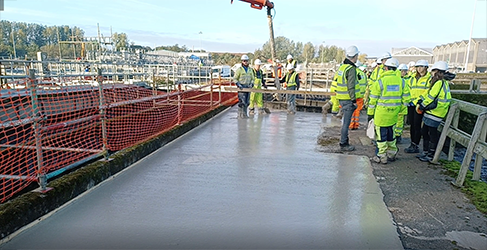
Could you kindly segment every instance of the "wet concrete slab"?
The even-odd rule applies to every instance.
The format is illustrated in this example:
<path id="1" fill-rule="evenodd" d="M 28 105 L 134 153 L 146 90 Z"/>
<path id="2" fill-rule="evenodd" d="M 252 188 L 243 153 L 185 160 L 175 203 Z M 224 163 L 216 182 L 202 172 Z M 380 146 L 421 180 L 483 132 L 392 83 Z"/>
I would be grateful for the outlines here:
<path id="1" fill-rule="evenodd" d="M 289 115 L 279 110 L 269 115 L 242 120 L 236 119 L 236 108 L 234 107 L 162 148 L 134 165 L 18 235 L 4 245 L 0 249 L 188 249 L 402 249 L 397 230 L 383 201 L 383 195 L 372 173 L 370 162 L 366 156 L 321 153 L 316 141 L 324 122 L 321 114 L 299 112 L 295 115 Z"/>

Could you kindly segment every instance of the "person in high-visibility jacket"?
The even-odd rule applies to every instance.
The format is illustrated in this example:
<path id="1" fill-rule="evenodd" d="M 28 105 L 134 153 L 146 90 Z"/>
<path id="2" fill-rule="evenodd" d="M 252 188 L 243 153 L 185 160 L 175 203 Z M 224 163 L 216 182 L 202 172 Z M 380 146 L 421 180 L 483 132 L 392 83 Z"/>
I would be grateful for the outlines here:
<path id="1" fill-rule="evenodd" d="M 291 54 L 289 54 L 286 59 L 287 59 L 286 66 L 286 70 L 290 64 L 292 65 L 293 69 L 295 69 L 296 71 L 297 66 L 297 62 L 293 57 Z"/>
<path id="2" fill-rule="evenodd" d="M 351 121 L 352 115 L 357 107 L 356 93 L 357 79 L 356 67 L 355 63 L 356 63 L 358 59 L 359 51 L 356 46 L 349 46 L 346 51 L 346 57 L 343 63 L 338 70 L 336 94 L 336 99 L 338 100 L 343 112 L 341 132 L 340 143 L 340 147 L 342 151 L 351 151 L 355 150 L 355 147 L 349 144 L 349 128 Z"/>
<path id="3" fill-rule="evenodd" d="M 242 55 L 241 59 L 242 65 L 236 71 L 233 79 L 237 87 L 242 90 L 244 88 L 252 88 L 255 80 L 255 74 L 253 69 L 249 67 L 249 57 L 246 55 Z M 248 92 L 244 92 L 238 91 L 238 98 L 239 99 L 238 106 L 238 118 L 248 118 L 247 110 L 249 105 L 250 93 Z"/>
<path id="4" fill-rule="evenodd" d="M 267 86 L 266 86 L 264 77 L 263 72 L 260 68 L 262 64 L 261 60 L 257 58 L 254 62 L 254 68 L 253 68 L 255 76 L 255 80 L 253 86 L 254 89 L 260 89 L 264 88 L 267 89 Z M 254 104 L 256 104 L 258 109 L 259 109 L 259 114 L 264 114 L 263 97 L 263 93 L 259 93 L 253 92 L 250 94 L 249 115 L 254 115 L 255 111 L 254 110 Z"/>
<path id="5" fill-rule="evenodd" d="M 357 75 L 357 85 L 355 89 L 357 107 L 353 113 L 352 115 L 351 122 L 348 129 L 355 130 L 359 129 L 359 123 L 360 113 L 363 108 L 364 102 L 364 95 L 366 90 L 367 82 L 367 77 L 364 71 L 363 70 L 363 64 L 359 62 L 357 62 L 358 69 L 356 69 Z"/>
<path id="6" fill-rule="evenodd" d="M 385 52 L 382 56 L 378 57 L 376 62 L 377 66 L 372 71 L 368 80 L 368 83 L 367 88 L 364 97 L 364 106 L 368 106 L 369 97 L 370 93 L 371 86 L 376 82 L 378 81 L 384 71 L 384 64 L 387 59 L 391 58 L 391 54 L 387 52 Z"/>
<path id="7" fill-rule="evenodd" d="M 295 70 L 292 64 L 288 64 L 287 67 L 287 72 L 280 82 L 285 84 L 282 86 L 287 90 L 299 90 L 300 85 L 299 76 L 297 72 Z M 296 102 L 295 100 L 296 94 L 286 94 L 287 108 L 288 115 L 289 114 L 295 114 L 296 112 Z"/>
<path id="8" fill-rule="evenodd" d="M 411 142 L 410 146 L 403 150 L 407 153 L 419 153 L 419 143 L 421 139 L 421 130 L 422 126 L 423 114 L 418 114 L 415 110 L 418 101 L 420 96 L 427 92 L 430 86 L 431 74 L 427 71 L 428 67 L 428 62 L 425 60 L 418 60 L 415 65 L 416 72 L 411 77 L 408 82 L 410 87 L 411 98 L 412 104 L 408 106 L 408 120 L 410 124 L 410 132 Z"/>
<path id="9" fill-rule="evenodd" d="M 439 136 L 438 127 L 447 114 L 448 112 L 452 97 L 451 96 L 449 84 L 447 80 L 445 80 L 445 74 L 448 69 L 448 64 L 443 61 L 439 61 L 432 65 L 431 75 L 432 73 L 431 84 L 428 90 L 420 96 L 416 108 L 418 113 L 424 113 L 423 120 L 422 134 L 423 138 L 423 152 L 417 157 L 422 161 L 426 162 L 432 160 L 439 140 Z"/>
<path id="10" fill-rule="evenodd" d="M 367 112 L 368 116 L 368 120 L 374 119 L 375 129 L 376 133 L 377 153 L 371 160 L 378 163 L 386 164 L 390 161 L 394 161 L 398 152 L 394 131 L 394 127 L 397 122 L 397 118 L 402 106 L 403 105 L 408 103 L 411 101 L 406 82 L 396 74 L 396 70 L 399 65 L 398 59 L 390 58 L 384 64 L 384 71 L 382 75 L 379 79 L 376 84 L 373 84 L 370 94 L 370 102 Z"/>
<path id="11" fill-rule="evenodd" d="M 280 60 L 278 59 L 276 59 L 274 64 L 273 65 L 277 66 L 277 75 L 280 80 L 282 78 L 283 66 L 280 62 Z M 273 69 L 272 72 L 272 78 L 275 78 L 275 73 Z"/>
<path id="12" fill-rule="evenodd" d="M 330 99 L 322 108 L 322 110 L 323 114 L 327 114 L 329 109 L 331 108 L 331 112 L 333 115 L 337 115 L 339 112 L 340 105 L 335 95 L 331 95 Z M 332 81 L 330 85 L 330 92 L 335 93 L 336 93 L 337 85 L 337 83 L 338 71 L 337 71 L 334 76 Z"/>
<path id="13" fill-rule="evenodd" d="M 398 120 L 395 129 L 396 142 L 397 144 L 402 142 L 402 137 L 404 126 L 405 117 L 407 114 L 408 108 L 407 110 L 407 105 L 402 105 L 401 110 L 398 115 Z M 408 74 L 408 66 L 405 64 L 400 64 L 397 71 L 401 78 L 405 80 L 408 83 L 411 77 Z M 409 88 L 409 84 L 405 84 L 407 89 L 408 87 L 408 92 L 410 92 Z"/>

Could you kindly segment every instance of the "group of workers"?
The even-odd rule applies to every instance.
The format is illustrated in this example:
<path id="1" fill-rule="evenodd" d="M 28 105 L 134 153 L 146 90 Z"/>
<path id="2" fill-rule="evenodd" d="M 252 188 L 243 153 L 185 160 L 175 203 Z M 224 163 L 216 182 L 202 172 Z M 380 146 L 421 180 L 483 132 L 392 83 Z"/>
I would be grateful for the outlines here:
<path id="1" fill-rule="evenodd" d="M 261 66 L 263 62 L 259 59 L 254 59 L 254 68 L 250 67 L 249 58 L 247 55 L 241 55 L 241 66 L 236 71 L 233 80 L 238 88 L 242 90 L 246 88 L 262 89 L 263 88 L 267 89 L 267 87 Z M 259 114 L 264 114 L 270 112 L 264 107 L 263 98 L 263 93 L 256 92 L 238 91 L 238 118 L 243 119 L 255 114 L 254 106 L 257 106 Z M 299 90 L 300 85 L 299 76 L 296 71 L 297 61 L 290 55 L 287 55 L 286 72 L 283 78 L 279 77 L 279 81 L 286 90 Z M 296 110 L 296 105 L 295 94 L 287 94 L 286 97 L 288 114 L 295 114 Z"/>
<path id="2" fill-rule="evenodd" d="M 419 153 L 419 144 L 422 136 L 423 140 L 423 152 L 416 156 L 422 161 L 431 161 L 434 155 L 439 138 L 438 127 L 446 115 L 451 101 L 451 95 L 448 81 L 453 79 L 454 75 L 448 72 L 448 64 L 443 61 L 436 62 L 428 73 L 428 62 L 424 60 L 402 64 L 388 53 L 378 59 L 375 67 L 368 78 L 365 73 L 366 69 L 358 60 L 359 51 L 356 46 L 350 46 L 346 51 L 346 58 L 335 74 L 330 90 L 337 94 L 331 98 L 332 112 L 336 114 L 341 107 L 342 117 L 341 137 L 339 145 L 342 151 L 352 151 L 356 148 L 349 143 L 349 130 L 358 129 L 360 110 L 366 106 L 369 124 L 373 118 L 375 134 L 375 142 L 377 146 L 376 154 L 371 160 L 377 163 L 385 164 L 396 159 L 398 148 L 396 142 L 401 139 L 406 114 L 410 125 L 411 145 L 403 150 L 407 153 Z M 323 108 L 330 108 L 330 105 Z"/>

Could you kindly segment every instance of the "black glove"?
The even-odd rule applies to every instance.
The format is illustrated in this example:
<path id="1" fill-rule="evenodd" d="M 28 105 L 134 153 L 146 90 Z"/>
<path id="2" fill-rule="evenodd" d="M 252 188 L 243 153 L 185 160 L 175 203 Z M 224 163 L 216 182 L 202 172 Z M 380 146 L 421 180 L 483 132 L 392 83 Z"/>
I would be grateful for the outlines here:
<path id="1" fill-rule="evenodd" d="M 356 99 L 352 100 L 352 103 L 355 104 L 356 104 Z"/>
<path id="2" fill-rule="evenodd" d="M 240 83 L 236 83 L 236 85 L 241 91 L 243 88 L 243 87 Z"/>
<path id="3" fill-rule="evenodd" d="M 371 119 L 372 120 L 374 117 L 374 115 L 368 115 L 367 123 L 368 121 L 369 123 Z"/>
<path id="4" fill-rule="evenodd" d="M 263 84 L 263 86 L 266 90 L 268 88 L 266 84 Z"/>

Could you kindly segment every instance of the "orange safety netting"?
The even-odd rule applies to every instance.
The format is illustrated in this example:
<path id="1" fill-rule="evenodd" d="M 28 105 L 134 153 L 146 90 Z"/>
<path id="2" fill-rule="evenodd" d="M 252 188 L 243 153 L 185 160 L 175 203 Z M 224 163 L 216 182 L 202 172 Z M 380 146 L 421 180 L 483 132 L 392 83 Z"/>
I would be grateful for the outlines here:
<path id="1" fill-rule="evenodd" d="M 90 159 L 96 158 L 107 153 L 123 149 L 157 136 L 183 123 L 200 116 L 222 105 L 234 105 L 237 101 L 236 93 L 220 92 L 218 87 L 208 85 L 197 89 L 167 93 L 132 85 L 118 84 L 103 84 L 103 92 L 100 96 L 99 87 L 89 85 L 45 88 L 5 89 L 1 90 L 0 115 L 0 203 L 5 201 L 32 183 L 51 178 Z M 28 86 L 28 80 L 22 80 L 16 84 Z"/>

